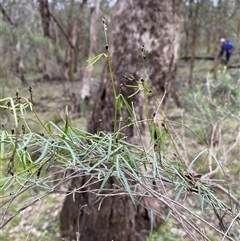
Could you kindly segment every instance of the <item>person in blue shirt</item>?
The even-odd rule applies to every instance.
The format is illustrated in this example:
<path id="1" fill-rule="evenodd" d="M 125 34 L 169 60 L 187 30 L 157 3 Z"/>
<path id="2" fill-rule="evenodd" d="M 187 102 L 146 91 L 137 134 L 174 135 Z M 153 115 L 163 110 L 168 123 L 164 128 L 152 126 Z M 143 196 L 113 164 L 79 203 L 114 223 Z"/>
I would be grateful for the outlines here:
<path id="1" fill-rule="evenodd" d="M 219 55 L 219 57 L 220 59 L 223 55 L 225 51 L 226 56 L 225 54 L 225 62 L 227 65 L 229 61 L 234 48 L 233 44 L 229 40 L 225 40 L 223 37 L 221 40 L 222 43 L 221 48 Z"/>

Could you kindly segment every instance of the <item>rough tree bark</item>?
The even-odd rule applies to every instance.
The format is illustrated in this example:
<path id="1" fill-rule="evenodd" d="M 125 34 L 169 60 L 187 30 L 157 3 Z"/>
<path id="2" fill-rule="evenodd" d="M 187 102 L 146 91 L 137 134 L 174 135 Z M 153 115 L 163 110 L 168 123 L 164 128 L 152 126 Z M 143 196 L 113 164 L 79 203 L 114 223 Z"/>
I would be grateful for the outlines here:
<path id="1" fill-rule="evenodd" d="M 122 75 L 132 74 L 136 80 L 144 78 L 147 83 L 153 90 L 158 97 L 161 98 L 165 87 L 168 92 L 172 94 L 176 103 L 180 105 L 176 94 L 175 83 L 174 83 L 176 71 L 177 53 L 179 42 L 179 25 L 182 2 L 180 0 L 172 2 L 164 1 L 159 2 L 155 1 L 148 1 L 144 2 L 138 1 L 132 1 L 128 4 L 124 3 L 118 3 L 116 10 L 110 50 L 111 59 L 115 82 L 116 89 L 126 97 L 132 94 L 136 89 L 124 87 L 120 89 L 120 84 L 127 85 L 136 83 L 126 80 Z M 114 100 L 110 78 L 108 69 L 106 64 L 103 72 L 101 85 L 97 95 L 93 112 L 92 119 L 89 123 L 89 132 L 95 132 L 98 130 L 113 130 L 113 122 L 114 110 L 113 106 Z M 144 118 L 143 114 L 142 103 L 138 106 L 139 96 L 135 96 L 129 100 L 133 101 L 140 119 Z M 144 64 L 147 76 L 143 76 L 143 67 L 141 47 L 142 43 L 149 52 Z M 129 136 L 134 134 L 130 131 Z M 99 118 L 101 122 L 99 127 Z"/>
<path id="2" fill-rule="evenodd" d="M 126 98 L 135 90 L 126 87 L 126 84 L 135 84 L 122 76 L 132 74 L 137 81 L 143 78 L 146 83 L 152 87 L 154 92 L 161 98 L 165 87 L 170 91 L 173 91 L 174 82 L 174 78 L 176 70 L 177 52 L 179 39 L 179 32 L 182 0 L 169 1 L 169 0 L 131 0 L 127 1 L 118 1 L 116 6 L 111 41 L 109 48 L 117 93 L 121 92 Z M 149 232 L 151 225 L 149 210 L 160 208 L 153 200 L 142 198 L 142 205 L 138 205 L 136 210 L 128 196 L 122 196 L 108 197 L 101 201 L 100 210 L 94 194 L 88 191 L 90 189 L 98 189 L 101 184 L 95 182 L 86 189 L 84 193 L 75 193 L 75 204 L 71 195 L 66 197 L 61 214 L 61 230 L 62 236 L 67 240 L 76 239 L 76 232 L 80 232 L 80 241 L 126 241 L 145 240 L 145 235 Z M 90 132 L 95 132 L 100 129 L 107 131 L 113 131 L 114 105 L 114 100 L 109 73 L 106 66 L 103 72 L 100 87 L 97 94 L 94 108 L 90 124 L 88 128 Z M 143 119 L 143 103 L 139 103 L 142 99 L 137 95 L 129 100 L 133 102 L 138 118 Z M 143 44 L 149 52 L 144 64 L 147 75 L 143 74 L 143 61 L 141 47 Z M 77 188 L 82 186 L 88 179 L 74 179 L 72 184 Z M 116 181 L 111 177 L 106 188 L 111 188 Z M 134 134 L 134 130 L 131 127 L 126 134 L 131 138 Z M 124 119 L 128 118 L 127 110 L 123 116 Z M 157 106 L 153 105 L 153 111 L 156 111 Z M 99 126 L 99 119 L 101 119 L 101 126 Z"/>

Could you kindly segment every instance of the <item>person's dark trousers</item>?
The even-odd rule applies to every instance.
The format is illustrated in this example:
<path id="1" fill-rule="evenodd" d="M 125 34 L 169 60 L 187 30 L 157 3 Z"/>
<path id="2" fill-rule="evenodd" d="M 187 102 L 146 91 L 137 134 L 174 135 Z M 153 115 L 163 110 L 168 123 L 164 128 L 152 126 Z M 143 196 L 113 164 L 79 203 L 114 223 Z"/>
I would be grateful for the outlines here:
<path id="1" fill-rule="evenodd" d="M 228 63 L 230 59 L 231 53 L 230 51 L 226 51 L 226 65 Z"/>
<path id="2" fill-rule="evenodd" d="M 225 44 L 222 44 L 221 49 L 219 54 L 219 58 L 224 54 L 225 48 Z"/>

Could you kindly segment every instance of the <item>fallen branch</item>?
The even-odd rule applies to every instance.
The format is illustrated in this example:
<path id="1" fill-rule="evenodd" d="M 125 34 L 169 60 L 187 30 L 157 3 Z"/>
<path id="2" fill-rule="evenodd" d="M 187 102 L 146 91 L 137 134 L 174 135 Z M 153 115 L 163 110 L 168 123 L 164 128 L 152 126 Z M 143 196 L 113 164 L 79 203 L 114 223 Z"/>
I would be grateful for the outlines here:
<path id="1" fill-rule="evenodd" d="M 205 56 L 196 56 L 192 59 L 199 60 L 206 60 L 213 61 L 214 59 L 214 57 L 208 56 L 203 57 Z M 190 60 L 193 58 L 190 56 L 185 56 L 180 58 L 183 60 Z"/>
<path id="2" fill-rule="evenodd" d="M 214 61 L 214 57 L 208 56 L 203 57 L 205 56 L 195 56 L 193 59 L 197 60 L 201 60 Z M 227 68 L 228 69 L 240 68 L 240 65 L 228 65 Z M 187 61 L 192 59 L 192 58 L 191 56 L 186 56 L 182 57 L 179 59 L 183 60 Z"/>
<path id="3" fill-rule="evenodd" d="M 240 65 L 230 65 L 226 67 L 229 69 L 240 68 Z"/>

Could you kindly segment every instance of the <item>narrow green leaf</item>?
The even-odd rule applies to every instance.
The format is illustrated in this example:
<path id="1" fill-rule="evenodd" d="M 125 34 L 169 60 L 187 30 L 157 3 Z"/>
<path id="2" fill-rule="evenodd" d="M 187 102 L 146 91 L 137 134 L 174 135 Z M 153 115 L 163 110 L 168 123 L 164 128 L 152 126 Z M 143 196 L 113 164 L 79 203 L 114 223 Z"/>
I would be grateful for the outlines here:
<path id="1" fill-rule="evenodd" d="M 66 105 L 65 113 L 66 117 L 65 118 L 65 127 L 63 131 L 64 131 L 65 135 L 68 135 L 69 125 L 69 124 L 68 109 Z"/>
<path id="2" fill-rule="evenodd" d="M 65 139 L 67 137 L 68 139 L 68 137 L 64 131 L 64 130 L 61 129 L 61 128 L 51 121 L 49 121 L 50 124 L 59 131 L 62 135 L 62 137 L 60 138 Z"/>
<path id="3" fill-rule="evenodd" d="M 23 168 L 26 169 L 28 165 L 27 164 L 26 151 L 22 151 L 21 156 L 21 160 L 23 164 Z"/>
<path id="4" fill-rule="evenodd" d="M 24 143 L 23 145 L 18 148 L 18 151 L 21 151 L 28 146 L 31 140 L 32 140 L 33 134 L 31 131 L 28 135 L 24 135 L 27 136 L 28 136 L 28 137 Z"/>
<path id="5" fill-rule="evenodd" d="M 96 56 L 94 56 L 94 57 L 87 60 L 87 62 L 91 62 L 90 63 L 86 68 L 88 69 L 89 68 L 97 62 L 100 58 L 104 56 L 104 57 L 108 57 L 107 56 L 105 53 L 101 53 L 103 54 L 100 54 Z"/>
<path id="6" fill-rule="evenodd" d="M 132 94 L 129 96 L 127 97 L 130 98 L 136 95 L 136 94 L 141 90 L 139 89 L 137 90 Z"/>
<path id="7" fill-rule="evenodd" d="M 161 145 L 161 150 L 164 155 L 165 151 L 165 141 L 166 133 L 164 130 L 163 133 L 162 131 L 160 135 Z"/>
<path id="8" fill-rule="evenodd" d="M 189 169 L 191 170 L 193 165 L 202 154 L 208 151 L 209 151 L 209 149 L 205 149 L 201 151 L 200 151 L 191 162 L 189 165 Z"/>
<path id="9" fill-rule="evenodd" d="M 21 115 L 24 115 L 24 106 L 21 104 L 19 105 L 20 109 L 19 107 Z"/>
<path id="10" fill-rule="evenodd" d="M 121 175 L 120 172 L 119 157 L 119 155 L 116 155 L 116 160 L 115 165 L 118 178 L 120 178 Z"/>
<path id="11" fill-rule="evenodd" d="M 174 200 L 176 203 L 178 201 L 185 188 L 182 184 L 181 187 L 176 196 Z M 172 212 L 172 211 L 171 209 L 167 215 L 166 219 L 167 221 L 170 216 Z M 173 205 L 172 203 L 173 207 L 175 206 L 174 202 Z"/>
<path id="12" fill-rule="evenodd" d="M 127 180 L 124 174 L 121 170 L 122 169 L 119 169 L 120 173 L 120 175 L 121 179 L 120 179 L 129 195 L 134 205 L 136 204 L 131 190 Z"/>
<path id="13" fill-rule="evenodd" d="M 126 87 L 135 88 L 139 88 L 139 86 L 137 85 L 126 85 Z"/>
<path id="14" fill-rule="evenodd" d="M 53 153 L 50 158 L 49 161 L 49 163 L 46 169 L 47 172 L 49 169 L 52 165 L 55 159 L 56 155 L 57 146 L 53 146 Z"/>
<path id="15" fill-rule="evenodd" d="M 107 160 L 109 160 L 109 159 L 112 154 L 112 135 L 109 135 L 109 139 L 108 148 Z"/>
<path id="16" fill-rule="evenodd" d="M 46 142 L 40 156 L 39 156 L 37 160 L 33 160 L 34 165 L 35 164 L 41 161 L 42 159 L 43 161 L 43 159 L 46 155 L 48 150 L 49 144 L 49 142 Z"/>
<path id="17" fill-rule="evenodd" d="M 129 75 L 129 76 L 131 79 L 136 81 L 134 76 L 130 74 Z"/>
<path id="18" fill-rule="evenodd" d="M 119 95 L 117 98 L 117 109 L 120 115 L 122 116 L 122 112 L 121 103 L 121 99 Z"/>
<path id="19" fill-rule="evenodd" d="M 12 176 L 3 184 L 4 185 L 0 188 L 5 191 L 9 189 L 12 185 L 15 185 L 15 180 Z"/>
<path id="20" fill-rule="evenodd" d="M 52 132 L 51 123 L 49 121 L 46 125 L 46 127 L 49 133 L 52 134 Z"/>
<path id="21" fill-rule="evenodd" d="M 131 152 L 125 145 L 125 148 L 124 148 L 129 159 L 132 167 L 136 170 L 138 170 L 137 161 L 138 163 L 140 162 L 139 157 L 137 157 L 132 153 L 134 152 Z"/>
<path id="22" fill-rule="evenodd" d="M 5 131 L 2 131 L 1 138 L 1 146 L 0 155 L 0 159 L 3 159 L 4 158 L 5 144 L 4 145 L 5 137 Z"/>
<path id="23" fill-rule="evenodd" d="M 121 97 L 126 107 L 131 115 L 132 117 L 133 115 L 133 111 L 131 107 L 128 103 L 128 102 L 124 97 L 122 94 Z"/>
<path id="24" fill-rule="evenodd" d="M 152 167 L 153 177 L 156 178 L 157 174 L 157 163 L 156 156 L 156 152 L 153 152 L 153 158 L 151 158 L 152 160 Z"/>
<path id="25" fill-rule="evenodd" d="M 18 126 L 18 119 L 17 115 L 16 110 L 13 99 L 11 97 L 10 100 L 11 104 L 14 117 L 15 125 L 17 129 Z"/>
<path id="26" fill-rule="evenodd" d="M 67 149 L 70 153 L 72 157 L 72 165 L 75 166 L 76 164 L 76 160 L 77 158 L 74 151 L 73 150 L 67 142 L 68 141 L 65 141 L 64 139 L 62 140 L 67 147 Z"/>
<path id="27" fill-rule="evenodd" d="M 109 170 L 105 176 L 103 181 L 102 182 L 102 183 L 99 189 L 98 193 L 101 193 L 102 190 L 105 185 L 111 176 L 115 167 L 114 164 Z"/>
<path id="28" fill-rule="evenodd" d="M 102 159 L 101 159 L 87 171 L 90 173 L 92 171 L 97 167 L 101 165 L 101 163 L 106 162 L 104 161 L 108 159 L 108 156 L 106 156 Z"/>
<path id="29" fill-rule="evenodd" d="M 73 202 L 75 202 L 75 197 L 76 189 L 75 187 L 72 194 L 73 196 Z"/>

